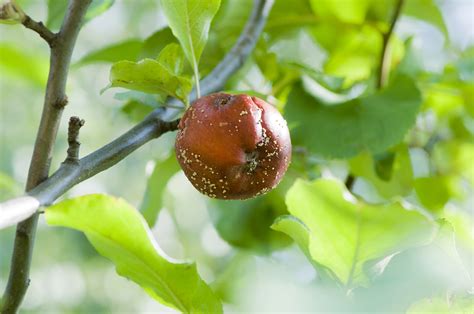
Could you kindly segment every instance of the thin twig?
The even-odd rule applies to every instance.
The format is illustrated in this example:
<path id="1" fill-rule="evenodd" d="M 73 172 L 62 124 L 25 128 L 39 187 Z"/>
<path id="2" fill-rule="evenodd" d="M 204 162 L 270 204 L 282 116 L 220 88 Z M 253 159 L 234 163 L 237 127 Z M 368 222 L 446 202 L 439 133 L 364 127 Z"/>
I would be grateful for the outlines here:
<path id="1" fill-rule="evenodd" d="M 25 27 L 30 29 L 34 31 L 46 41 L 50 47 L 52 47 L 56 38 L 56 34 L 49 30 L 42 22 L 38 22 L 34 20 L 29 16 L 25 14 L 24 18 L 22 21 L 22 23 Z"/>
<path id="2" fill-rule="evenodd" d="M 383 34 L 383 40 L 381 56 L 380 55 L 379 69 L 377 83 L 377 88 L 380 89 L 384 87 L 388 81 L 390 70 L 391 61 L 390 50 L 390 41 L 397 21 L 401 13 L 404 2 L 404 0 L 398 0 L 396 4 L 394 13 L 391 20 L 389 28 L 387 32 Z"/>
<path id="3" fill-rule="evenodd" d="M 80 127 L 81 128 L 84 124 L 86 122 L 78 117 L 74 116 L 69 119 L 68 136 L 68 144 L 67 157 L 65 162 L 69 162 L 74 163 L 78 162 L 80 143 L 78 140 Z"/>
<path id="4" fill-rule="evenodd" d="M 91 0 L 70 0 L 67 11 L 55 44 L 51 46 L 50 68 L 42 114 L 28 174 L 26 190 L 31 190 L 48 177 L 52 153 L 63 109 L 67 101 L 65 90 L 70 62 L 74 46 L 84 17 Z M 3 296 L 1 314 L 17 313 L 30 282 L 29 275 L 38 215 L 33 213 L 30 218 L 18 224 L 16 233 L 9 277 L 6 289 Z"/>

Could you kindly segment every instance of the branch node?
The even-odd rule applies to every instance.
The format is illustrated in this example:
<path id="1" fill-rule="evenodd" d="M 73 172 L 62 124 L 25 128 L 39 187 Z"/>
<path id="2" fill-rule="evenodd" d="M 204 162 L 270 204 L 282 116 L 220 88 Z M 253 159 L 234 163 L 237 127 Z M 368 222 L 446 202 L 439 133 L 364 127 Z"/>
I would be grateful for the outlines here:
<path id="1" fill-rule="evenodd" d="M 41 21 L 39 22 L 36 21 L 26 14 L 25 13 L 21 22 L 25 27 L 30 29 L 34 31 L 47 42 L 50 47 L 52 47 L 53 46 L 56 39 L 57 35 L 47 28 Z"/>
<path id="2" fill-rule="evenodd" d="M 178 129 L 178 124 L 179 126 L 180 119 L 178 119 L 171 121 L 166 121 L 159 119 L 157 119 L 158 127 L 157 133 L 157 137 L 158 137 L 164 133 L 174 131 Z"/>
<path id="3" fill-rule="evenodd" d="M 84 125 L 85 121 L 76 116 L 72 116 L 69 121 L 68 134 L 68 144 L 69 146 L 67 152 L 67 157 L 63 163 L 77 163 L 79 160 L 79 156 L 80 142 L 78 141 L 79 133 L 80 128 Z"/>
<path id="4" fill-rule="evenodd" d="M 64 108 L 68 103 L 68 98 L 65 94 L 62 98 L 58 98 L 54 103 L 53 101 L 53 106 L 56 108 L 60 109 L 64 109 Z"/>

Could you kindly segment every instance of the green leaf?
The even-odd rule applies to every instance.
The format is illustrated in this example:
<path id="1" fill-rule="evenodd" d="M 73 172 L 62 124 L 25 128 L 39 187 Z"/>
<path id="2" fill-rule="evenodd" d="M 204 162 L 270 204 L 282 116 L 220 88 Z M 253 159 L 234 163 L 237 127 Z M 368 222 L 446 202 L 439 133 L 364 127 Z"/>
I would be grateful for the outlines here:
<path id="1" fill-rule="evenodd" d="M 171 155 L 164 159 L 156 162 L 154 169 L 148 180 L 145 194 L 140 207 L 140 211 L 151 228 L 156 222 L 159 213 L 163 205 L 163 194 L 168 182 L 170 178 L 180 170 L 180 167 L 173 152 Z"/>
<path id="2" fill-rule="evenodd" d="M 76 62 L 73 66 L 80 66 L 92 63 L 96 63 L 101 62 L 111 63 L 120 61 L 125 60 L 132 61 L 136 61 L 141 50 L 143 45 L 142 41 L 138 39 L 129 40 L 114 44 L 98 50 L 89 53 Z"/>
<path id="3" fill-rule="evenodd" d="M 189 62 L 193 68 L 198 81 L 198 63 L 207 41 L 211 22 L 218 10 L 220 5 L 220 0 L 161 0 L 162 8 L 164 13 L 167 18 L 170 27 L 174 35 L 179 41 Z"/>
<path id="4" fill-rule="evenodd" d="M 311 254 L 309 250 L 309 246 L 310 230 L 306 227 L 302 221 L 295 217 L 290 215 L 282 215 L 277 218 L 271 226 L 272 229 L 278 231 L 285 233 L 293 239 L 302 251 L 310 261 L 312 261 Z"/>
<path id="5" fill-rule="evenodd" d="M 106 11 L 114 4 L 115 0 L 93 0 L 90 6 L 89 7 L 87 12 L 84 18 L 84 23 L 86 23 L 94 18 L 98 16 Z"/>
<path id="6" fill-rule="evenodd" d="M 192 81 L 187 77 L 181 76 L 170 72 L 169 65 L 165 65 L 158 61 L 150 59 L 145 59 L 138 62 L 124 61 L 117 62 L 112 66 L 110 74 L 110 87 L 122 87 L 133 90 L 141 91 L 146 93 L 157 94 L 164 96 L 173 96 L 187 103 L 189 94 L 192 88 Z"/>
<path id="7" fill-rule="evenodd" d="M 170 262 L 160 250 L 142 216 L 131 206 L 123 200 L 109 196 L 96 194 L 84 196 L 64 201 L 46 209 L 46 219 L 49 224 L 68 227 L 84 232 L 87 238 L 99 253 L 110 260 L 115 264 L 118 274 L 132 280 L 138 284 L 150 295 L 162 303 L 186 313 L 222 313 L 222 308 L 220 302 L 211 290 L 199 276 L 194 264 L 183 263 L 179 264 Z"/>
<path id="8" fill-rule="evenodd" d="M 138 122 L 142 121 L 155 107 L 153 107 L 147 104 L 137 100 L 131 99 L 130 98 L 121 108 L 121 112 L 125 114 L 131 121 Z"/>
<path id="9" fill-rule="evenodd" d="M 268 254 L 275 250 L 286 246 L 290 244 L 291 240 L 286 236 L 274 231 L 269 228 L 279 216 L 289 214 L 284 202 L 286 193 L 296 179 L 302 175 L 301 171 L 295 168 L 295 163 L 292 163 L 286 173 L 283 179 L 276 188 L 264 195 L 251 199 L 240 201 L 225 201 L 213 199 L 208 200 L 208 207 L 210 216 L 215 227 L 221 237 L 230 244 L 239 248 L 248 249 L 252 250 L 260 254 Z"/>
<path id="10" fill-rule="evenodd" d="M 296 145 L 303 145 L 313 152 L 327 157 L 338 158 L 344 158 L 351 157 L 365 150 L 369 150 L 373 153 L 379 153 L 401 142 L 405 134 L 414 123 L 421 101 L 420 93 L 413 81 L 404 77 L 399 77 L 386 89 L 371 95 L 334 106 L 326 106 L 318 102 L 304 91 L 301 86 L 296 86 L 288 97 L 288 102 L 285 107 L 285 115 L 291 128 L 292 142 Z"/>
<path id="11" fill-rule="evenodd" d="M 201 74 L 205 75 L 211 71 L 222 59 L 235 43 L 243 29 L 247 21 L 252 8 L 253 1 L 249 0 L 241 0 L 237 1 L 231 0 L 222 0 L 218 11 L 212 21 L 211 27 L 209 32 L 209 36 L 202 55 L 199 68 Z"/>
<path id="12" fill-rule="evenodd" d="M 455 64 L 456 67 L 459 73 L 459 78 L 463 81 L 470 83 L 469 87 L 471 88 L 471 105 L 472 103 L 472 88 L 473 90 L 472 82 L 474 82 L 474 46 L 472 46 L 465 50 Z M 471 106 L 471 110 L 474 110 L 473 106 Z"/>
<path id="13" fill-rule="evenodd" d="M 325 36 L 334 46 L 331 50 L 330 56 L 325 66 L 325 73 L 335 76 L 345 77 L 345 87 L 348 87 L 355 82 L 366 80 L 372 75 L 374 70 L 378 64 L 378 60 L 382 45 L 382 41 L 379 30 L 370 24 L 366 24 L 358 30 L 352 28 L 339 30 L 339 26 L 329 31 L 328 34 L 317 34 L 318 39 Z M 398 51 L 398 46 L 403 45 L 398 41 L 392 39 L 391 46 L 391 51 L 394 52 Z M 328 31 L 323 28 L 322 31 Z"/>
<path id="14" fill-rule="evenodd" d="M 184 67 L 184 60 L 182 48 L 176 43 L 171 43 L 162 49 L 157 58 L 158 61 L 168 69 L 168 71 L 176 75 L 182 74 Z"/>
<path id="15" fill-rule="evenodd" d="M 284 215 L 277 218 L 271 226 L 272 229 L 286 234 L 292 238 L 311 263 L 318 271 L 318 278 L 324 280 L 328 279 L 331 281 L 338 280 L 334 276 L 331 270 L 324 266 L 320 264 L 312 258 L 311 253 L 309 250 L 310 246 L 309 247 L 310 235 L 311 232 L 308 228 L 303 222 L 294 216 L 290 215 Z"/>
<path id="16" fill-rule="evenodd" d="M 356 200 L 347 200 L 345 196 L 348 192 L 340 181 L 320 179 L 313 182 L 297 180 L 287 194 L 286 201 L 289 212 L 303 223 L 309 231 L 308 251 L 315 262 L 331 270 L 334 276 L 347 287 L 366 286 L 370 279 L 368 266 L 386 257 L 411 247 L 422 245 L 431 240 L 435 225 L 418 212 L 408 210 L 398 203 L 375 206 Z M 294 229 L 280 224 L 279 229 L 291 236 L 295 234 Z"/>
<path id="17" fill-rule="evenodd" d="M 370 4 L 371 0 L 346 0 L 342 3 L 338 0 L 310 0 L 311 6 L 316 15 L 321 18 L 325 20 L 332 19 L 336 19 L 342 22 L 348 23 L 361 24 L 365 21 L 365 17 Z"/>
<path id="18" fill-rule="evenodd" d="M 64 17 L 67 8 L 68 2 L 68 0 L 48 0 L 48 12 L 46 24 L 47 27 L 53 30 L 58 30 L 60 27 Z"/>
<path id="19" fill-rule="evenodd" d="M 431 245 L 439 249 L 442 253 L 444 258 L 449 259 L 450 267 L 443 271 L 449 272 L 451 278 L 458 277 L 469 285 L 471 276 L 468 271 L 472 269 L 472 251 L 464 261 L 459 253 L 454 235 L 455 233 L 452 225 L 444 219 L 440 219 L 438 233 Z M 468 313 L 473 313 L 474 309 L 474 298 L 472 294 L 460 295 L 452 295 L 449 291 L 443 299 L 436 297 L 422 300 L 417 302 L 410 307 L 407 312 L 411 314 L 418 313 L 451 313 L 455 314 Z M 447 270 L 451 267 L 451 271 Z"/>
<path id="20" fill-rule="evenodd" d="M 241 201 L 225 201 L 212 199 L 208 200 L 208 207 L 211 218 L 220 236 L 230 244 L 236 247 L 253 250 L 261 254 L 267 254 L 276 249 L 286 246 L 291 243 L 289 238 L 279 233 L 274 231 L 269 228 L 277 217 L 287 213 L 282 195 L 276 191 L 271 191 L 265 195 L 250 199 Z"/>
<path id="21" fill-rule="evenodd" d="M 415 179 L 414 184 L 416 194 L 422 205 L 428 209 L 435 211 L 442 210 L 448 201 L 459 195 L 459 189 L 456 178 L 452 176 L 442 176 L 438 175 L 438 176 L 427 177 L 423 177 Z"/>
<path id="22" fill-rule="evenodd" d="M 474 143 L 470 142 L 465 142 L 457 140 L 452 140 L 454 141 L 440 142 L 434 147 L 433 158 L 435 166 L 439 173 L 446 175 L 456 175 L 466 179 L 474 187 L 474 163 L 472 162 L 474 159 Z"/>
<path id="23" fill-rule="evenodd" d="M 442 216 L 452 225 L 456 238 L 456 242 L 459 246 L 467 248 L 469 250 L 471 257 L 474 252 L 474 234 L 472 231 L 474 228 L 474 220 L 470 213 L 459 209 L 454 207 L 447 207 L 443 212 Z"/>
<path id="24" fill-rule="evenodd" d="M 21 190 L 19 184 L 12 178 L 6 174 L 0 171 L 0 201 L 6 200 L 19 194 Z"/>
<path id="25" fill-rule="evenodd" d="M 403 14 L 411 16 L 418 19 L 422 20 L 435 26 L 442 32 L 446 39 L 449 39 L 448 31 L 445 23 L 440 9 L 437 5 L 435 1 L 431 0 L 411 0 L 406 2 L 406 4 L 403 8 Z"/>
<path id="26" fill-rule="evenodd" d="M 447 298 L 446 296 L 435 297 L 423 299 L 410 306 L 411 307 L 407 310 L 407 314 L 425 314 L 432 313 L 455 314 L 469 314 L 474 313 L 474 297 L 470 295 L 460 297 L 456 296 Z"/>
<path id="27" fill-rule="evenodd" d="M 22 79 L 39 87 L 44 87 L 47 79 L 49 62 L 47 57 L 38 52 L 33 54 L 26 49 L 22 49 L 16 45 L 12 45 L 7 43 L 0 43 L 0 69 L 3 75 L 8 74 Z"/>
<path id="28" fill-rule="evenodd" d="M 63 20 L 68 6 L 68 0 L 48 0 L 48 13 L 46 25 L 49 28 L 53 30 L 59 30 L 61 26 Z M 83 22 L 84 24 L 106 11 L 114 4 L 114 0 L 93 0 L 88 9 Z"/>
<path id="29" fill-rule="evenodd" d="M 273 37 L 277 37 L 289 31 L 293 31 L 296 29 L 301 29 L 302 26 L 314 24 L 318 21 L 312 11 L 308 0 L 294 0 L 290 1 L 286 0 L 275 0 L 275 1 L 265 26 L 265 31 Z"/>
<path id="30" fill-rule="evenodd" d="M 380 195 L 386 198 L 389 198 L 403 196 L 409 194 L 413 189 L 413 174 L 409 151 L 407 145 L 400 145 L 391 155 L 395 154 L 392 164 L 388 167 L 391 169 L 384 169 L 386 177 L 382 178 L 377 172 L 377 163 L 372 155 L 366 151 L 362 153 L 350 160 L 349 165 L 350 165 L 351 173 L 355 176 L 364 178 L 374 185 Z"/>
<path id="31" fill-rule="evenodd" d="M 347 102 L 360 96 L 361 96 L 365 89 L 365 86 L 361 84 L 354 85 L 353 87 L 346 92 L 342 93 L 335 93 L 324 86 L 313 76 L 307 75 L 303 75 L 302 80 L 303 88 L 317 100 L 322 103 L 328 105 L 333 105 L 342 103 Z M 338 79 L 333 78 L 335 82 Z M 331 79 L 330 77 L 327 79 Z"/>
<path id="32" fill-rule="evenodd" d="M 324 63 L 327 57 L 326 51 L 318 44 L 307 30 L 303 29 L 299 29 L 287 34 L 286 36 L 281 36 L 273 42 L 268 51 L 275 53 L 279 62 L 287 64 L 293 64 L 315 71 L 321 71 Z"/>

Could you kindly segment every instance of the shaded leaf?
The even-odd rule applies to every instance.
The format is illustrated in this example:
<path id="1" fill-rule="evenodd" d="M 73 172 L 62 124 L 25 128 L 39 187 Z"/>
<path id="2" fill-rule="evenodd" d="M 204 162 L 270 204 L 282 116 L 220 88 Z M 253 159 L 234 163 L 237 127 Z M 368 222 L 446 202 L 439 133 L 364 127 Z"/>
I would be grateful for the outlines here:
<path id="1" fill-rule="evenodd" d="M 137 39 L 132 39 L 123 42 L 117 43 L 95 51 L 89 53 L 83 57 L 77 62 L 76 61 L 75 66 L 81 66 L 87 64 L 101 62 L 106 62 L 110 63 L 125 60 L 132 61 L 136 61 L 143 45 L 141 40 Z"/>
<path id="2" fill-rule="evenodd" d="M 68 0 L 48 0 L 48 12 L 46 24 L 47 27 L 53 30 L 59 30 L 61 26 L 63 20 L 68 6 Z M 92 1 L 84 18 L 83 23 L 86 23 L 109 9 L 114 3 L 114 0 L 95 0 Z"/>
<path id="3" fill-rule="evenodd" d="M 326 51 L 318 44 L 307 30 L 303 29 L 299 29 L 284 36 L 279 36 L 277 40 L 275 40 L 269 48 L 269 51 L 275 53 L 278 60 L 282 63 L 293 64 L 315 71 L 321 71 L 324 63 L 326 61 L 327 55 Z"/>
<path id="4" fill-rule="evenodd" d="M 121 112 L 125 114 L 130 120 L 137 122 L 141 121 L 156 107 L 153 107 L 149 105 L 139 101 L 131 99 L 132 100 L 127 101 L 121 108 Z"/>
<path id="5" fill-rule="evenodd" d="M 219 9 L 212 22 L 207 43 L 205 46 L 200 62 L 199 70 L 202 75 L 205 75 L 211 71 L 222 59 L 235 43 L 240 34 L 244 28 L 252 8 L 253 1 L 249 0 L 241 0 L 237 1 L 231 0 L 222 0 Z"/>
<path id="6" fill-rule="evenodd" d="M 409 151 L 407 145 L 400 145 L 392 154 L 396 154 L 395 155 L 389 169 L 381 170 L 379 165 L 379 170 L 377 173 L 377 163 L 369 152 L 365 152 L 360 154 L 349 161 L 351 173 L 355 176 L 364 178 L 374 185 L 380 195 L 387 198 L 402 196 L 406 195 L 413 190 L 413 174 Z M 382 178 L 379 174 L 381 171 L 390 172 L 385 174 L 386 178 Z"/>
<path id="7" fill-rule="evenodd" d="M 98 16 L 106 11 L 114 4 L 115 0 L 93 0 L 90 6 L 89 7 L 87 12 L 84 18 L 85 22 L 84 23 L 88 22 L 89 21 Z"/>
<path id="8" fill-rule="evenodd" d="M 290 125 L 293 145 L 303 145 L 313 152 L 328 157 L 336 158 L 351 157 L 365 150 L 369 150 L 373 153 L 379 153 L 401 142 L 408 129 L 414 124 L 421 100 L 420 93 L 412 80 L 400 76 L 386 89 L 369 96 L 363 97 L 335 106 L 326 106 L 318 102 L 304 91 L 301 86 L 296 86 L 288 97 L 288 102 L 285 107 L 285 115 Z"/>
<path id="9" fill-rule="evenodd" d="M 273 37 L 286 33 L 288 31 L 292 31 L 306 25 L 316 24 L 317 20 L 312 10 L 308 0 L 294 0 L 290 1 L 286 0 L 275 0 L 275 1 L 265 26 L 265 31 Z"/>
<path id="10" fill-rule="evenodd" d="M 265 254 L 271 253 L 272 251 L 289 245 L 291 241 L 288 237 L 270 229 L 270 227 L 279 216 L 289 214 L 284 201 L 286 193 L 296 179 L 302 175 L 300 170 L 295 168 L 293 162 L 289 168 L 283 179 L 276 188 L 264 195 L 246 200 L 232 201 L 224 200 L 209 199 L 207 203 L 211 219 L 219 234 L 223 239 L 232 245 L 241 248 L 250 249 L 258 253 Z"/>
<path id="11" fill-rule="evenodd" d="M 66 200 L 46 209 L 46 219 L 49 224 L 68 227 L 84 232 L 90 242 L 100 254 L 109 259 L 115 264 L 118 274 L 132 280 L 138 284 L 150 295 L 162 303 L 186 313 L 209 313 L 213 312 L 222 313 L 221 304 L 210 288 L 200 278 L 194 264 L 180 263 L 172 263 L 160 250 L 140 213 L 123 200 L 104 195 L 88 195 L 82 197 Z"/>
<path id="12" fill-rule="evenodd" d="M 148 180 L 145 194 L 140 207 L 140 211 L 151 228 L 156 222 L 159 213 L 163 205 L 163 194 L 168 182 L 172 176 L 180 170 L 180 167 L 173 152 L 170 156 L 162 160 L 158 160 L 151 175 Z"/>
<path id="13" fill-rule="evenodd" d="M 2 172 L 0 172 L 0 201 L 6 200 L 15 196 L 19 194 L 21 190 L 19 184 L 12 178 L 6 174 Z"/>
<path id="14" fill-rule="evenodd" d="M 52 30 L 59 30 L 60 27 L 67 9 L 68 1 L 69 0 L 48 0 L 48 13 L 47 17 L 46 26 Z"/>
<path id="15" fill-rule="evenodd" d="M 166 27 L 154 33 L 144 40 L 142 48 L 139 55 L 139 59 L 149 58 L 153 59 L 156 58 L 162 49 L 169 44 L 173 43 L 177 43 L 176 37 L 174 37 L 170 28 Z"/>
<path id="16" fill-rule="evenodd" d="M 474 159 L 474 144 L 470 142 L 465 142 L 457 140 L 446 142 L 440 142 L 434 147 L 433 156 L 434 163 L 438 172 L 444 175 L 456 175 L 468 181 L 474 187 L 474 163 L 472 162 Z"/>
<path id="17" fill-rule="evenodd" d="M 274 250 L 286 246 L 290 243 L 290 239 L 280 233 L 274 231 L 269 228 L 277 217 L 288 212 L 280 194 L 279 196 L 274 190 L 265 195 L 250 199 L 241 201 L 225 201 L 212 199 L 208 200 L 208 207 L 211 218 L 220 236 L 231 245 L 241 248 L 254 250 L 258 253 L 265 254 L 271 253 Z"/>
<path id="18" fill-rule="evenodd" d="M 368 8 L 370 4 L 371 0 L 344 0 L 343 4 L 338 0 L 310 0 L 311 6 L 316 15 L 321 18 L 325 20 L 330 19 L 336 19 L 342 22 L 349 23 L 360 24 L 364 22 Z"/>
<path id="19" fill-rule="evenodd" d="M 415 190 L 418 197 L 423 206 L 430 210 L 437 211 L 442 210 L 448 201 L 459 195 L 459 187 L 457 186 L 457 182 L 453 176 L 434 176 L 430 177 L 423 177 L 415 179 L 414 184 Z"/>
<path id="20" fill-rule="evenodd" d="M 16 46 L 5 43 L 0 43 L 0 68 L 3 72 L 20 78 L 39 87 L 43 87 L 45 84 L 47 79 L 49 62 L 47 57 L 43 56 L 39 53 L 32 54 Z"/>

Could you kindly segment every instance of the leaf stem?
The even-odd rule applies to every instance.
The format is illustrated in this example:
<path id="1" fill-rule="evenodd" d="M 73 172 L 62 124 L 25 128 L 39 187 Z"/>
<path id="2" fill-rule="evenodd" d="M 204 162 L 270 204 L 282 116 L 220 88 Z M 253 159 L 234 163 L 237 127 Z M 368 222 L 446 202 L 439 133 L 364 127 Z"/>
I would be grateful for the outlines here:
<path id="1" fill-rule="evenodd" d="M 197 63 L 195 59 L 194 60 L 193 65 L 194 75 L 197 97 L 198 98 L 202 97 L 201 96 L 200 86 L 199 71 Z"/>

